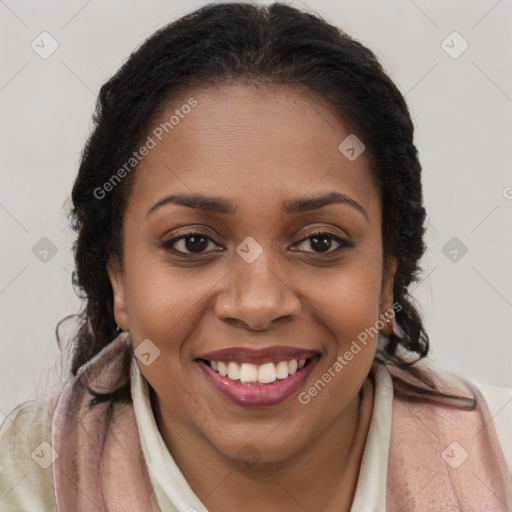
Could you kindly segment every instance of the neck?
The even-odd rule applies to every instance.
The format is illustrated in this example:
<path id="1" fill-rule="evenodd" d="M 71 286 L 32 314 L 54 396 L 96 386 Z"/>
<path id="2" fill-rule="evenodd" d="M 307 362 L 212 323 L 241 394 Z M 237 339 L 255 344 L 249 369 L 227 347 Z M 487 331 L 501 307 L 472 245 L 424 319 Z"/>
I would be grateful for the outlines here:
<path id="1" fill-rule="evenodd" d="M 193 433 L 166 413 L 151 389 L 151 397 L 158 427 L 169 450 L 192 490 L 211 512 L 233 512 L 241 510 L 264 510 L 268 512 L 287 510 L 307 510 L 311 512 L 349 511 L 355 494 L 361 461 L 373 409 L 373 387 L 367 378 L 363 387 L 344 411 L 328 428 L 323 434 L 292 456 L 278 461 L 245 463 L 223 456 L 201 437 Z"/>

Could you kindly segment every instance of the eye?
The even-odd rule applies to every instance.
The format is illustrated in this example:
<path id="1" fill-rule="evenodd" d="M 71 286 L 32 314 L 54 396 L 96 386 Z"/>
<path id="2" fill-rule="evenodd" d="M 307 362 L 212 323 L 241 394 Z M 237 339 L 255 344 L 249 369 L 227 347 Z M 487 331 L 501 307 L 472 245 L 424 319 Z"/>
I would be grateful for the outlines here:
<path id="1" fill-rule="evenodd" d="M 312 233 L 295 245 L 299 245 L 308 241 L 313 250 L 305 252 L 328 253 L 337 253 L 345 248 L 353 246 L 349 242 L 334 234 L 326 231 L 320 231 Z M 338 246 L 332 251 L 332 243 L 333 239 Z"/>
<path id="2" fill-rule="evenodd" d="M 213 242 L 212 238 L 205 234 L 200 232 L 191 231 L 163 242 L 162 247 L 167 250 L 186 255 L 191 254 L 203 254 L 208 246 L 209 242 Z M 179 248 L 179 244 L 181 244 Z"/>

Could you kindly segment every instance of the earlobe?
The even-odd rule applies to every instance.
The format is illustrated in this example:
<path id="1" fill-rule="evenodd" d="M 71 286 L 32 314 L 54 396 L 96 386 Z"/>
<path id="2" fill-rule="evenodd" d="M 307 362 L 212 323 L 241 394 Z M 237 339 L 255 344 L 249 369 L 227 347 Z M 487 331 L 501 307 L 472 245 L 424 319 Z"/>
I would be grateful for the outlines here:
<path id="1" fill-rule="evenodd" d="M 107 270 L 110 280 L 113 292 L 113 305 L 115 320 L 118 326 L 125 331 L 129 330 L 129 326 L 126 302 L 126 294 L 123 269 L 118 259 L 114 257 L 110 257 L 107 266 Z"/>

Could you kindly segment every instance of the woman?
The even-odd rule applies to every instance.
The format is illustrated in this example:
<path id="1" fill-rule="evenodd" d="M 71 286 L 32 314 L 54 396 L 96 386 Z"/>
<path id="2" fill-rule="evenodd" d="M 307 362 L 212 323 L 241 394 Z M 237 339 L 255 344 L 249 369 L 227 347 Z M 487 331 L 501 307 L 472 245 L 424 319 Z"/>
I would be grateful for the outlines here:
<path id="1" fill-rule="evenodd" d="M 52 400 L 21 404 L 1 427 L 1 510 L 88 511 L 229 511 L 510 510 L 512 506 L 512 406 L 499 408 L 512 398 L 512 390 L 476 385 L 424 364 L 430 342 L 407 289 L 419 273 L 418 263 L 425 249 L 420 163 L 413 141 L 413 126 L 404 100 L 371 51 L 320 18 L 283 4 L 260 6 L 233 3 L 208 5 L 165 27 L 148 39 L 101 89 L 94 128 L 84 152 L 72 194 L 76 268 L 75 281 L 86 299 L 67 384 Z"/>

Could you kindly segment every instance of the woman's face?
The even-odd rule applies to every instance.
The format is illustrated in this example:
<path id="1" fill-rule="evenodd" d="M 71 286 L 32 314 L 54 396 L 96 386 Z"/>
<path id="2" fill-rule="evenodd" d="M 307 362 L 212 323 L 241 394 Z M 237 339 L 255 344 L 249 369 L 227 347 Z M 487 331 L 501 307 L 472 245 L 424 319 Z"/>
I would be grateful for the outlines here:
<path id="1" fill-rule="evenodd" d="M 282 460 L 297 453 L 357 410 L 353 406 L 374 359 L 377 337 L 366 330 L 380 324 L 379 315 L 392 306 L 392 270 L 383 273 L 380 200 L 364 152 L 354 160 L 350 150 L 344 154 L 338 147 L 350 134 L 335 116 L 311 96 L 307 97 L 284 87 L 267 88 L 233 84 L 207 90 L 192 90 L 170 105 L 148 134 L 154 143 L 138 165 L 124 217 L 123 269 L 113 259 L 109 267 L 117 323 L 131 334 L 141 370 L 154 390 L 159 420 L 174 432 L 187 431 L 201 444 L 226 457 L 242 459 L 255 456 L 266 461 Z M 175 114 L 164 130 L 161 126 Z"/>

